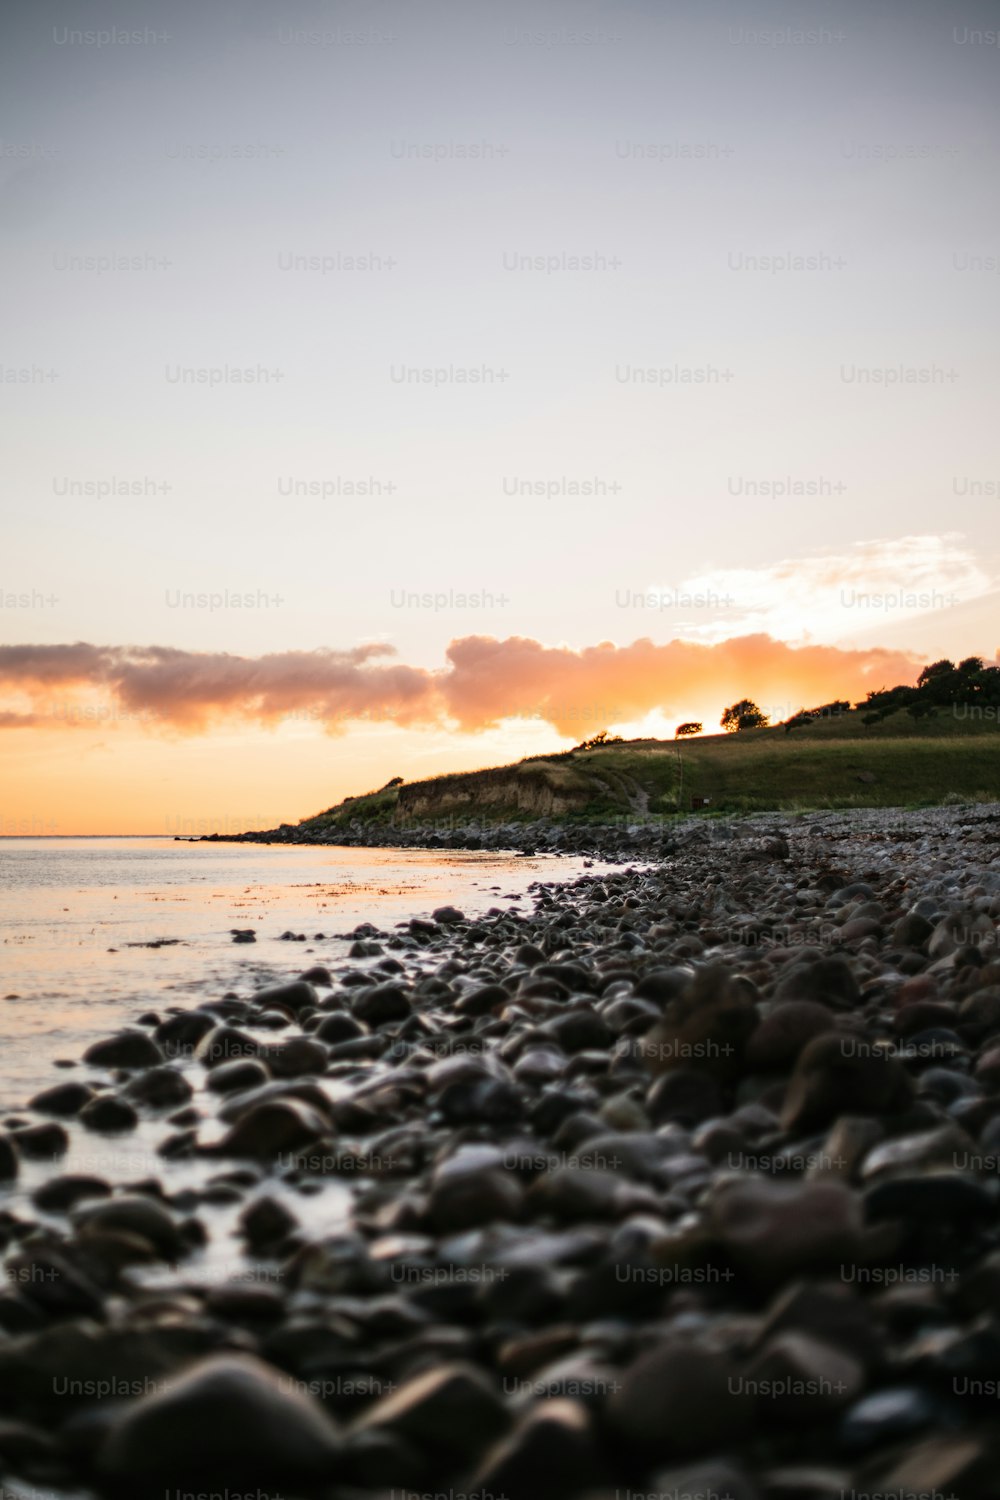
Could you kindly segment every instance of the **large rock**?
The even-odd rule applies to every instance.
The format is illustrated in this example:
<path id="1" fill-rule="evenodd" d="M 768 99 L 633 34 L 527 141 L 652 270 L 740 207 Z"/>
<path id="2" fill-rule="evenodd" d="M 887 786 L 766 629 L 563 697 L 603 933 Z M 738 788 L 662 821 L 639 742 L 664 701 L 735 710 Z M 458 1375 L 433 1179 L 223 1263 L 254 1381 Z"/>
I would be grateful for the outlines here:
<path id="1" fill-rule="evenodd" d="M 119 1197 L 113 1197 L 79 1209 L 73 1215 L 74 1222 L 83 1230 L 106 1232 L 120 1232 L 141 1237 L 167 1259 L 173 1259 L 182 1251 L 184 1243 L 177 1225 L 168 1209 L 153 1198 L 138 1194 L 126 1194 Z"/>
<path id="2" fill-rule="evenodd" d="M 823 1129 L 845 1114 L 863 1116 L 890 1114 L 904 1110 L 914 1094 L 912 1081 L 903 1064 L 885 1049 L 875 1046 L 870 1039 L 856 1034 L 832 1033 L 815 1037 L 801 1053 L 787 1090 L 782 1113 L 782 1126 L 790 1132 L 811 1132 Z"/>
<path id="3" fill-rule="evenodd" d="M 470 1365 L 455 1363 L 432 1369 L 416 1376 L 366 1409 L 354 1428 L 357 1433 L 385 1428 L 410 1440 L 430 1456 L 449 1460 L 452 1465 L 463 1459 L 470 1462 L 483 1455 L 508 1426 L 510 1418 L 499 1392 L 481 1371 Z"/>
<path id="4" fill-rule="evenodd" d="M 19 1155 L 12 1136 L 8 1132 L 0 1131 L 0 1180 L 8 1180 L 16 1177 L 19 1169 Z"/>
<path id="5" fill-rule="evenodd" d="M 68 1117 L 78 1114 L 94 1095 L 94 1091 L 89 1085 L 75 1081 L 69 1081 L 53 1086 L 35 1095 L 30 1101 L 30 1107 L 37 1112 L 62 1117 Z"/>
<path id="6" fill-rule="evenodd" d="M 573 1400 L 554 1398 L 546 1400 L 531 1408 L 514 1429 L 488 1452 L 467 1490 L 475 1494 L 517 1496 L 519 1500 L 570 1500 L 593 1487 L 599 1461 L 592 1432 L 590 1415 L 583 1405 Z"/>
<path id="7" fill-rule="evenodd" d="M 155 1066 L 164 1062 L 164 1055 L 160 1048 L 147 1032 L 136 1029 L 125 1029 L 108 1038 L 100 1040 L 89 1047 L 84 1054 L 84 1061 L 96 1067 L 134 1069 Z"/>
<path id="8" fill-rule="evenodd" d="M 668 1004 L 663 1018 L 644 1036 L 642 1050 L 650 1072 L 661 1073 L 680 1068 L 696 1069 L 722 1079 L 738 1078 L 742 1070 L 745 1047 L 758 1022 L 755 986 L 743 976 L 735 975 L 722 963 L 712 963 L 699 971 L 691 985 Z"/>
<path id="9" fill-rule="evenodd" d="M 723 1185 L 710 1202 L 709 1225 L 737 1267 L 759 1285 L 774 1286 L 793 1273 L 826 1269 L 832 1271 L 855 1260 L 861 1239 L 862 1221 L 860 1202 L 848 1187 L 835 1181 L 802 1184 L 761 1179 L 750 1181 L 734 1181 Z"/>
<path id="10" fill-rule="evenodd" d="M 504 1170 L 498 1153 L 491 1147 L 468 1146 L 461 1149 L 438 1166 L 433 1176 L 428 1210 L 430 1221 L 438 1233 L 458 1232 L 498 1220 L 517 1220 L 523 1212 L 524 1193 L 515 1175 Z"/>
<path id="11" fill-rule="evenodd" d="M 275 1493 L 310 1494 L 329 1482 L 337 1474 L 339 1446 L 337 1429 L 321 1407 L 309 1396 L 297 1390 L 291 1379 L 249 1355 L 212 1356 L 194 1366 L 169 1386 L 138 1401 L 115 1422 L 99 1454 L 99 1472 L 113 1493 L 161 1497 L 170 1488 L 248 1490 L 268 1489 Z"/>
<path id="12" fill-rule="evenodd" d="M 748 1070 L 755 1072 L 783 1071 L 793 1066 L 805 1046 L 817 1036 L 835 1029 L 835 1014 L 826 1006 L 808 999 L 781 1002 L 773 1007 L 750 1038 L 747 1048 L 746 1058 Z"/>
<path id="13" fill-rule="evenodd" d="M 728 1356 L 679 1339 L 660 1346 L 644 1354 L 625 1370 L 618 1390 L 610 1397 L 606 1418 L 621 1437 L 647 1455 L 665 1458 L 702 1455 L 714 1448 L 732 1448 L 751 1431 L 754 1402 L 741 1388 Z"/>
<path id="14" fill-rule="evenodd" d="M 261 1102 L 250 1109 L 238 1119 L 214 1149 L 217 1154 L 270 1160 L 281 1154 L 294 1152 L 322 1137 L 329 1129 L 327 1122 L 313 1108 L 297 1099 L 286 1098 Z"/>

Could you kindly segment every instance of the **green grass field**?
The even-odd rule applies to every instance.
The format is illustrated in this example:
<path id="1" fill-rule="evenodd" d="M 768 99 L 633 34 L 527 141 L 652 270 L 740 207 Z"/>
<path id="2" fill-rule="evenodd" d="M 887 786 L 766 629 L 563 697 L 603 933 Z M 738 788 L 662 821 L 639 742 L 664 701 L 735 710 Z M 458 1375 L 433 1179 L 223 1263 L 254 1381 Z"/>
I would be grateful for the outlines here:
<path id="1" fill-rule="evenodd" d="M 916 724 L 904 711 L 866 727 L 860 713 L 850 713 L 788 732 L 779 727 L 669 741 L 635 741 L 538 757 L 514 765 L 387 788 L 342 803 L 300 825 L 309 828 L 345 826 L 358 819 L 364 822 L 404 821 L 407 804 L 416 796 L 433 811 L 421 813 L 420 822 L 466 817 L 484 822 L 537 818 L 538 810 L 523 804 L 525 782 L 558 795 L 566 805 L 561 815 L 575 820 L 674 815 L 692 810 L 692 799 L 708 798 L 705 814 L 901 806 L 1000 800 L 1000 725 L 996 718 L 965 718 L 945 712 Z"/>

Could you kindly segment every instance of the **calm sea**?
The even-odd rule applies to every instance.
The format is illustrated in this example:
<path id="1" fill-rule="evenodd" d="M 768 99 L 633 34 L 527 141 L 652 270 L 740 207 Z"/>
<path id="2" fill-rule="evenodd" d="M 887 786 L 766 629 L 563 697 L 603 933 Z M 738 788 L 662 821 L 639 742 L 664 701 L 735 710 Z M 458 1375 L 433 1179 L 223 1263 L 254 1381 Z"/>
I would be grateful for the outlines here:
<path id="1" fill-rule="evenodd" d="M 413 851 L 188 843 L 154 838 L 5 838 L 0 848 L 0 1106 L 20 1108 L 33 1091 L 67 1076 L 53 1067 L 57 1058 L 79 1058 L 88 1043 L 148 1011 L 195 1003 L 230 990 L 243 994 L 316 963 L 343 964 L 349 944 L 343 937 L 364 920 L 385 929 L 449 902 L 473 916 L 494 907 L 531 909 L 530 882 L 570 878 L 584 870 L 583 859 L 455 851 Z M 232 928 L 255 928 L 255 944 L 233 944 Z M 282 941 L 285 931 L 306 934 L 307 942 Z"/>

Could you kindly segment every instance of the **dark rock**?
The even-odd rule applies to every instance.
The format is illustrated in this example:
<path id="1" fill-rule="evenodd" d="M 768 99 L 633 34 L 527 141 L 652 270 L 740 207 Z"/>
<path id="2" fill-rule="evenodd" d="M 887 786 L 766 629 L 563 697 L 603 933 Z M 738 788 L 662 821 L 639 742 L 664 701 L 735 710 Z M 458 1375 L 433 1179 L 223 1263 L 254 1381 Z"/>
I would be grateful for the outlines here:
<path id="1" fill-rule="evenodd" d="M 362 1037 L 366 1034 L 366 1029 L 358 1020 L 345 1012 L 335 1012 L 325 1016 L 316 1029 L 314 1035 L 323 1042 L 333 1044 Z"/>
<path id="2" fill-rule="evenodd" d="M 234 1026 L 223 1024 L 217 1026 L 203 1037 L 195 1049 L 195 1058 L 204 1066 L 210 1069 L 234 1060 L 258 1057 L 263 1045 L 247 1033 Z"/>
<path id="3" fill-rule="evenodd" d="M 907 1439 L 940 1421 L 940 1404 L 933 1395 L 919 1387 L 893 1386 L 875 1392 L 856 1402 L 844 1415 L 839 1428 L 840 1443 L 847 1453 L 857 1454 Z"/>
<path id="4" fill-rule="evenodd" d="M 125 1029 L 115 1035 L 92 1044 L 84 1054 L 84 1061 L 96 1067 L 135 1069 L 156 1066 L 164 1061 L 164 1055 L 160 1047 L 146 1032 L 135 1029 Z"/>
<path id="5" fill-rule="evenodd" d="M 800 1332 L 786 1331 L 775 1336 L 755 1355 L 744 1371 L 744 1377 L 757 1399 L 759 1416 L 767 1423 L 781 1424 L 798 1420 L 818 1420 L 846 1406 L 860 1394 L 864 1384 L 863 1366 L 848 1353 Z"/>
<path id="6" fill-rule="evenodd" d="M 306 1037 L 297 1037 L 268 1050 L 265 1055 L 269 1066 L 276 1077 L 285 1078 L 322 1074 L 325 1070 L 328 1060 L 328 1051 L 322 1042 Z"/>
<path id="7" fill-rule="evenodd" d="M 608 1422 L 621 1437 L 651 1457 L 671 1458 L 702 1454 L 719 1447 L 736 1445 L 752 1431 L 754 1405 L 752 1397 L 740 1388 L 732 1363 L 724 1354 L 679 1339 L 657 1347 L 640 1356 L 622 1375 L 620 1388 L 609 1398 L 606 1415 Z"/>
<path id="8" fill-rule="evenodd" d="M 803 1000 L 821 1004 L 835 1010 L 852 1010 L 860 1003 L 860 990 L 848 962 L 840 957 L 819 958 L 787 971 L 775 990 L 775 1001 Z"/>
<path id="9" fill-rule="evenodd" d="M 197 1363 L 166 1390 L 156 1391 L 125 1409 L 115 1422 L 99 1456 L 99 1468 L 106 1484 L 115 1491 L 161 1496 L 168 1487 L 256 1489 L 261 1486 L 283 1493 L 310 1492 L 336 1475 L 340 1445 L 337 1430 L 322 1408 L 279 1372 L 248 1355 L 222 1355 Z"/>
<path id="10" fill-rule="evenodd" d="M 19 1168 L 19 1155 L 13 1138 L 8 1132 L 0 1131 L 0 1181 L 9 1180 L 17 1176 Z"/>
<path id="11" fill-rule="evenodd" d="M 328 1130 L 327 1122 L 313 1109 L 298 1099 L 286 1098 L 263 1102 L 254 1106 L 236 1121 L 215 1149 L 219 1154 L 264 1159 L 271 1159 L 284 1153 L 293 1153 L 323 1136 Z"/>
<path id="12" fill-rule="evenodd" d="M 412 1007 L 404 987 L 392 980 L 357 993 L 352 1002 L 352 1012 L 357 1019 L 375 1027 L 392 1021 L 403 1020 L 410 1015 Z"/>
<path id="13" fill-rule="evenodd" d="M 912 1223 L 947 1226 L 976 1219 L 986 1221 L 996 1218 L 998 1202 L 995 1182 L 988 1183 L 955 1173 L 941 1171 L 920 1175 L 895 1177 L 879 1181 L 864 1193 L 864 1207 L 867 1218 L 873 1221 L 888 1218 L 899 1218 Z"/>
<path id="14" fill-rule="evenodd" d="M 171 1016 L 157 1027 L 154 1033 L 155 1039 L 167 1057 L 183 1056 L 192 1052 L 205 1035 L 214 1029 L 217 1023 L 213 1017 L 202 1011 L 194 1010 L 182 1014 Z"/>
<path id="15" fill-rule="evenodd" d="M 256 1088 L 267 1083 L 270 1075 L 264 1063 L 257 1059 L 249 1058 L 223 1063 L 210 1070 L 206 1082 L 207 1089 L 213 1092 L 228 1094 Z"/>
<path id="16" fill-rule="evenodd" d="M 83 1231 L 118 1232 L 137 1236 L 146 1241 L 164 1258 L 172 1261 L 183 1251 L 184 1242 L 177 1224 L 168 1209 L 154 1199 L 140 1194 L 125 1194 L 77 1209 L 73 1215 L 73 1223 Z"/>
<path id="17" fill-rule="evenodd" d="M 305 1009 L 315 1007 L 318 1002 L 318 996 L 313 984 L 301 978 L 294 981 L 268 987 L 255 993 L 252 997 L 253 1005 L 261 1011 L 276 1007 L 287 1009 L 297 1016 Z"/>
<path id="18" fill-rule="evenodd" d="M 76 1204 L 89 1198 L 108 1198 L 111 1194 L 111 1186 L 102 1178 L 80 1174 L 66 1174 L 51 1178 L 33 1192 L 32 1200 L 38 1207 L 48 1212 L 63 1213 L 73 1208 Z"/>
<path id="19" fill-rule="evenodd" d="M 138 1122 L 138 1113 L 125 1099 L 109 1094 L 96 1096 L 84 1107 L 79 1116 L 80 1123 L 90 1130 L 109 1133 L 122 1132 L 134 1129 Z"/>
<path id="20" fill-rule="evenodd" d="M 570 1500 L 593 1487 L 600 1468 L 588 1410 L 573 1399 L 547 1399 L 528 1412 L 511 1432 L 487 1452 L 467 1489 L 476 1494 L 517 1496 L 521 1500 Z"/>
<path id="21" fill-rule="evenodd" d="M 794 1132 L 816 1131 L 830 1125 L 841 1115 L 881 1115 L 905 1110 L 913 1094 L 912 1080 L 903 1065 L 885 1050 L 874 1046 L 868 1039 L 850 1034 L 829 1034 L 816 1037 L 801 1053 L 787 1091 L 782 1116 L 784 1129 Z"/>
<path id="22" fill-rule="evenodd" d="M 661 1125 L 674 1121 L 687 1126 L 697 1125 L 724 1112 L 723 1100 L 718 1084 L 710 1075 L 693 1068 L 687 1068 L 665 1073 L 651 1086 L 646 1097 L 646 1109 L 653 1124 Z"/>
<path id="23" fill-rule="evenodd" d="M 29 1107 L 37 1112 L 62 1117 L 69 1117 L 77 1114 L 93 1096 L 94 1090 L 86 1084 L 72 1081 L 56 1085 L 37 1094 L 29 1101 Z"/>
<path id="24" fill-rule="evenodd" d="M 13 1135 L 20 1156 L 30 1159 L 52 1159 L 65 1154 L 69 1147 L 69 1135 L 62 1125 L 53 1122 L 19 1129 Z"/>
<path id="25" fill-rule="evenodd" d="M 798 1000 L 780 1003 L 774 1006 L 764 1018 L 748 1041 L 746 1053 L 747 1068 L 755 1072 L 784 1071 L 792 1067 L 807 1044 L 816 1037 L 835 1028 L 835 1014 L 827 1007 L 814 1001 Z"/>
<path id="26" fill-rule="evenodd" d="M 129 1099 L 158 1108 L 171 1107 L 183 1103 L 191 1097 L 193 1090 L 186 1077 L 173 1066 L 165 1065 L 152 1068 L 132 1079 L 126 1085 L 123 1092 Z"/>
<path id="27" fill-rule="evenodd" d="M 384 1428 L 401 1435 L 431 1457 L 444 1458 L 451 1462 L 476 1460 L 506 1430 L 510 1419 L 500 1394 L 480 1370 L 470 1365 L 452 1363 L 417 1375 L 369 1407 L 358 1420 L 354 1430 L 361 1433 Z"/>
<path id="28" fill-rule="evenodd" d="M 849 1188 L 833 1181 L 803 1184 L 764 1180 L 724 1183 L 710 1200 L 710 1226 L 736 1265 L 757 1283 L 776 1285 L 788 1276 L 802 1271 L 831 1270 L 856 1260 L 862 1229 L 860 1204 Z"/>

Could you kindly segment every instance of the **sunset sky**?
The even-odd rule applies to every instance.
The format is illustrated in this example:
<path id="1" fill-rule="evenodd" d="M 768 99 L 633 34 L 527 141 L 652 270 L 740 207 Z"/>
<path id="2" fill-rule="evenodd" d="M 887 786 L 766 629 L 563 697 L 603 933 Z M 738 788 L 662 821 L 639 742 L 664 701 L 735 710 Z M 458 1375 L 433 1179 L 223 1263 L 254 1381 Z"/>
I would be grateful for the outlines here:
<path id="1" fill-rule="evenodd" d="M 995 654 L 1000 646 L 1000 464 L 997 447 L 1000 232 L 1000 22 L 991 3 L 613 3 L 308 4 L 293 0 L 72 5 L 37 0 L 0 20 L 0 204 L 4 538 L 0 567 L 0 833 L 222 832 L 295 820 L 400 774 L 408 779 L 565 747 L 597 729 L 667 734 L 692 717 L 714 731 L 725 704 L 750 695 L 773 715 L 915 677 L 928 659 Z"/>

